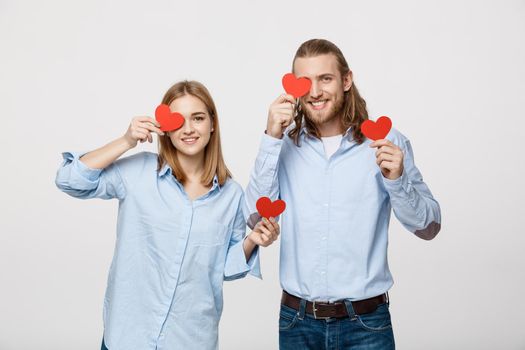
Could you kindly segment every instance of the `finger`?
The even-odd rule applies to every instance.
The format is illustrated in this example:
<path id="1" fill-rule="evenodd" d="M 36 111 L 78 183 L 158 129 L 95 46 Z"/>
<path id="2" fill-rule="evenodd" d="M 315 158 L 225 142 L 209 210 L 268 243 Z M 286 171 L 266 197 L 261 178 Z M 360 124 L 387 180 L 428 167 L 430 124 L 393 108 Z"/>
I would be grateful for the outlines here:
<path id="1" fill-rule="evenodd" d="M 383 161 L 378 164 L 381 169 L 394 170 L 396 167 L 394 163 L 390 161 L 386 160 Z"/>
<path id="2" fill-rule="evenodd" d="M 250 237 L 255 244 L 259 245 L 263 245 L 264 243 L 265 242 L 261 239 L 260 234 L 256 233 L 252 233 Z"/>
<path id="3" fill-rule="evenodd" d="M 379 155 L 376 160 L 376 163 L 379 165 L 384 161 L 392 162 L 394 159 L 394 157 L 392 155 L 384 153 L 383 153 Z"/>
<path id="4" fill-rule="evenodd" d="M 138 127 L 135 129 L 138 133 L 139 132 L 145 135 L 148 140 L 152 139 L 150 131 L 148 129 L 140 127 Z"/>
<path id="5" fill-rule="evenodd" d="M 277 239 L 277 235 L 269 229 L 267 227 L 263 226 L 262 229 L 263 234 L 267 236 L 272 241 L 276 240 Z"/>
<path id="6" fill-rule="evenodd" d="M 160 127 L 161 126 L 159 122 L 155 119 L 150 117 L 144 116 L 139 116 L 134 119 L 140 122 L 148 122 L 158 127 Z"/>
<path id="7" fill-rule="evenodd" d="M 286 103 L 279 104 L 274 106 L 273 110 L 277 112 L 282 112 L 287 111 L 292 112 L 294 109 L 294 105 L 293 105 L 289 102 L 284 102 Z"/>
<path id="8" fill-rule="evenodd" d="M 380 154 L 384 153 L 394 155 L 401 155 L 399 154 L 403 152 L 402 151 L 396 147 L 386 146 L 380 146 L 376 152 L 376 157 Z"/>
<path id="9" fill-rule="evenodd" d="M 274 105 L 282 103 L 287 102 L 294 104 L 295 104 L 295 99 L 292 95 L 286 94 L 281 94 L 272 104 Z"/>
<path id="10" fill-rule="evenodd" d="M 274 240 L 274 236 L 267 228 L 263 226 L 262 228 L 261 226 L 261 231 L 264 233 L 261 233 L 269 238 L 269 239 Z"/>
<path id="11" fill-rule="evenodd" d="M 280 124 L 284 126 L 288 126 L 293 120 L 293 116 L 291 115 L 278 115 L 277 117 L 279 121 Z"/>
<path id="12" fill-rule="evenodd" d="M 279 234 L 279 225 L 274 217 L 270 217 L 269 220 L 269 221 L 272 225 L 276 233 Z"/>
<path id="13" fill-rule="evenodd" d="M 271 241 L 269 237 L 268 236 L 264 234 L 260 234 L 260 236 L 259 236 L 263 242 L 263 244 L 265 244 Z"/>
<path id="14" fill-rule="evenodd" d="M 387 139 L 380 139 L 376 140 L 369 145 L 369 147 L 373 148 L 383 146 L 394 146 L 394 144 L 390 141 Z"/>
<path id="15" fill-rule="evenodd" d="M 147 139 L 147 137 L 146 133 L 139 131 L 133 131 L 132 133 L 132 137 L 143 142 Z"/>
<path id="16" fill-rule="evenodd" d="M 150 123 L 152 122 L 141 122 L 140 127 L 142 127 L 152 132 L 154 132 L 158 134 L 159 135 L 163 136 L 164 134 L 164 132 L 162 130 L 155 126 Z"/>
<path id="17" fill-rule="evenodd" d="M 276 235 L 276 232 L 274 227 L 272 223 L 270 223 L 267 219 L 264 225 L 264 227 L 272 236 L 272 237 Z"/>

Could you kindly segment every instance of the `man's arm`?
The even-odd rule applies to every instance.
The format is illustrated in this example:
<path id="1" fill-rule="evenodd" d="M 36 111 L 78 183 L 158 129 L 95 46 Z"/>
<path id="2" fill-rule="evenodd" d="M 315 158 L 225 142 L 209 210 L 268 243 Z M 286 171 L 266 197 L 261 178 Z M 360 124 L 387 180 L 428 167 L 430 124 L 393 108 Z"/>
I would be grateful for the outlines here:
<path id="1" fill-rule="evenodd" d="M 395 215 L 405 228 L 419 237 L 426 240 L 431 240 L 437 235 L 441 227 L 441 213 L 439 204 L 434 198 L 430 190 L 423 180 L 421 173 L 415 165 L 412 148 L 408 139 L 403 138 L 399 147 L 387 140 L 380 140 L 376 141 L 369 146 L 374 147 L 379 147 L 376 153 L 377 162 L 381 169 L 383 176 L 383 180 L 385 187 L 389 194 L 392 207 Z"/>
<path id="2" fill-rule="evenodd" d="M 251 173 L 249 182 L 245 192 L 245 202 L 243 208 L 244 216 L 248 225 L 252 230 L 261 218 L 256 209 L 256 203 L 259 198 L 264 197 L 268 197 L 273 200 L 279 197 L 278 169 L 279 165 L 279 156 L 283 142 L 283 131 L 290 125 L 293 120 L 293 115 L 294 111 L 293 106 L 296 100 L 290 95 L 280 95 L 270 106 L 268 115 L 267 128 L 262 138 L 259 150 L 254 167 Z"/>

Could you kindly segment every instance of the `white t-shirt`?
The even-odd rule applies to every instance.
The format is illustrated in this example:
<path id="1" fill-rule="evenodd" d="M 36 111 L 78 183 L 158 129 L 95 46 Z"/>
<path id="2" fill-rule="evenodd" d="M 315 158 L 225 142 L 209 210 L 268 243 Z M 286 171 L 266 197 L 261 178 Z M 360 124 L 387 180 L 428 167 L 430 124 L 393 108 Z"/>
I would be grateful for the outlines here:
<path id="1" fill-rule="evenodd" d="M 336 151 L 339 147 L 341 143 L 342 137 L 342 135 L 334 135 L 336 136 L 325 137 L 321 137 L 321 139 L 323 143 L 326 156 L 328 160 Z"/>

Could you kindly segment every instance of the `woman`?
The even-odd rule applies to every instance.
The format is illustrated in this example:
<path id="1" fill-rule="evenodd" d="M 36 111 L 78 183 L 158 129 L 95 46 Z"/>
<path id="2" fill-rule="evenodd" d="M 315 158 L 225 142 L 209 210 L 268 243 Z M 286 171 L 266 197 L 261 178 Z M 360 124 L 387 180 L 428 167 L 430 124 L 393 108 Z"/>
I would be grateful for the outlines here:
<path id="1" fill-rule="evenodd" d="M 164 133 L 156 120 L 149 117 L 134 117 L 126 134 L 103 147 L 83 155 L 79 153 L 63 153 L 64 161 L 57 173 L 56 184 L 63 191 L 77 198 L 119 198 L 116 247 L 110 270 L 104 304 L 104 335 L 102 349 L 118 350 L 123 349 L 216 349 L 218 345 L 218 324 L 222 310 L 222 281 L 244 277 L 248 272 L 260 278 L 259 262 L 257 246 L 268 246 L 277 238 L 280 228 L 274 219 L 260 221 L 249 235 L 245 237 L 245 222 L 242 211 L 243 193 L 241 187 L 233 181 L 222 157 L 218 119 L 215 105 L 207 89 L 200 82 L 184 81 L 171 86 L 161 102 L 184 116 L 184 123 L 179 129 Z M 159 154 L 144 152 L 117 160 L 122 154 L 136 146 L 138 142 L 152 141 L 152 133 L 159 134 Z"/>

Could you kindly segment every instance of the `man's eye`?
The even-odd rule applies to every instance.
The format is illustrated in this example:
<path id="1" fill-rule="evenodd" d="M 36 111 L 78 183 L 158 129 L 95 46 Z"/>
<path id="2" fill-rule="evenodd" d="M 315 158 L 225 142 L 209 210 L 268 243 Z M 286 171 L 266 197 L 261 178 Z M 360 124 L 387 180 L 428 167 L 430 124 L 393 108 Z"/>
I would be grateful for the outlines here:
<path id="1" fill-rule="evenodd" d="M 331 77 L 327 76 L 325 77 L 324 77 L 321 79 L 325 82 L 329 82 L 333 79 Z"/>

